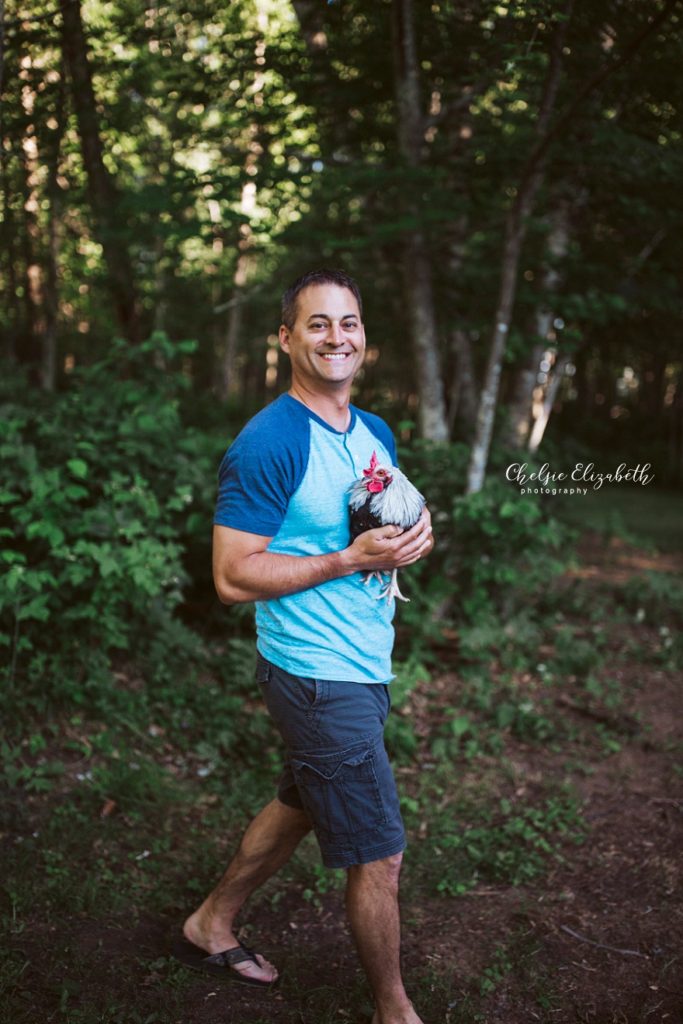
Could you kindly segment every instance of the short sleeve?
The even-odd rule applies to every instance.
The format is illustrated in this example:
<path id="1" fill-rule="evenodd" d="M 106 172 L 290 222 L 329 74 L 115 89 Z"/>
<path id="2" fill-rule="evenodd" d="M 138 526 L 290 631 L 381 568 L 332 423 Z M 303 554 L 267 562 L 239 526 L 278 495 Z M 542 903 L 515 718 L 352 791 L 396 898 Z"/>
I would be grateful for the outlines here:
<path id="1" fill-rule="evenodd" d="M 267 416 L 261 414 L 253 419 L 237 437 L 224 456 L 219 469 L 218 492 L 214 520 L 215 524 L 269 537 L 276 535 L 285 517 L 289 501 L 301 481 L 305 468 L 308 445 L 301 431 L 301 420 L 297 425 L 299 430 L 292 430 L 293 424 L 280 422 L 282 417 L 270 412 Z"/>

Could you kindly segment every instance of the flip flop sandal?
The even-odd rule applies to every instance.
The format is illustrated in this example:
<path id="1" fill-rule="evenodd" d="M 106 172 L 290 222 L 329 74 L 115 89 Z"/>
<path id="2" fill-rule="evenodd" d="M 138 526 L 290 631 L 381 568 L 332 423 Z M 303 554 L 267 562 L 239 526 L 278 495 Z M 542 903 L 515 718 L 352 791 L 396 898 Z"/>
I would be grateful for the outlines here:
<path id="1" fill-rule="evenodd" d="M 269 988 L 277 984 L 278 978 L 273 981 L 269 981 L 251 978 L 233 969 L 233 965 L 250 960 L 261 967 L 253 950 L 241 943 L 237 946 L 215 954 L 209 954 L 183 937 L 173 941 L 172 952 L 174 958 L 189 968 L 203 972 L 222 979 L 261 988 Z"/>

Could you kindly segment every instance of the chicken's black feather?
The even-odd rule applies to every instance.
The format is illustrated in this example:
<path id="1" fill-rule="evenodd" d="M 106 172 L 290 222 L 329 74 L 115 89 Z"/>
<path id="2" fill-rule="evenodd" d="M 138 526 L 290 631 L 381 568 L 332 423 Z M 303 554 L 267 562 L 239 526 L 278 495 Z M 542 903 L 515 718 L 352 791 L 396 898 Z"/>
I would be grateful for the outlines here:
<path id="1" fill-rule="evenodd" d="M 350 527 L 351 541 L 355 540 L 358 536 L 367 531 L 384 525 L 381 519 L 370 511 L 370 505 L 374 494 L 369 494 L 366 502 L 360 508 L 351 511 L 350 520 Z"/>

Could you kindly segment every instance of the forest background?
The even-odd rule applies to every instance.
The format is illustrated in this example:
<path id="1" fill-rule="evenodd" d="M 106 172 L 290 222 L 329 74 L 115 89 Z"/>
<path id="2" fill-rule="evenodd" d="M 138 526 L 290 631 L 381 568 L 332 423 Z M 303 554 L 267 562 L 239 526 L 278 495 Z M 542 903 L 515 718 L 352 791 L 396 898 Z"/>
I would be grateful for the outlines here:
<path id="1" fill-rule="evenodd" d="M 127 0 L 11 0 L 0 4 L 0 315 L 2 440 L 0 642 L 5 659 L 2 831 L 10 862 L 2 911 L 16 946 L 4 969 L 9 1020 L 134 1021 L 214 1019 L 166 956 L 158 931 L 208 887 L 251 810 L 271 792 L 281 754 L 271 728 L 254 698 L 252 609 L 220 609 L 210 578 L 210 529 L 218 462 L 246 419 L 287 387 L 287 362 L 277 345 L 280 293 L 299 273 L 317 266 L 342 267 L 361 283 L 369 351 L 353 400 L 386 418 L 398 437 L 402 463 L 432 506 L 439 554 L 406 573 L 411 602 L 397 614 L 395 709 L 387 740 L 405 783 L 404 815 L 416 844 L 414 906 L 460 900 L 483 884 L 524 887 L 586 831 L 584 797 L 568 764 L 601 764 L 646 728 L 635 705 L 646 685 L 607 671 L 617 663 L 680 679 L 682 591 L 677 577 L 683 477 L 683 357 L 679 267 L 683 264 L 681 9 L 675 0 L 428 2 L 421 0 L 180 0 L 143 6 Z M 457 978 L 447 955 L 422 992 L 437 1020 L 492 1020 L 536 1011 L 569 1013 L 566 993 L 543 978 L 515 996 L 505 979 L 531 952 L 504 937 Z M 82 937 L 132 913 L 148 949 L 124 986 L 92 987 L 89 973 L 103 951 Z M 339 890 L 305 845 L 267 906 L 286 917 L 289 895 L 303 892 L 310 930 L 334 910 Z M 646 552 L 628 577 L 599 566 L 593 590 L 580 552 L 597 538 L 597 548 Z M 300 950 L 297 1020 L 339 1020 L 338 985 L 321 983 L 310 1007 L 299 995 L 310 964 Z M 567 475 L 587 465 L 589 478 L 522 492 L 506 468 L 516 463 Z M 566 766 L 521 789 L 510 764 L 551 747 Z M 39 973 L 31 937 L 36 919 L 66 937 Z M 614 1006 L 647 1014 L 647 983 L 625 997 L 619 978 Z M 343 981 L 357 1014 L 367 998 L 351 973 Z M 598 485 L 623 462 L 637 481 Z M 682 749 L 667 733 L 657 750 L 668 759 Z M 256 1011 L 239 1005 L 230 1019 L 253 1023 Z M 454 772 L 478 780 L 453 794 Z"/>

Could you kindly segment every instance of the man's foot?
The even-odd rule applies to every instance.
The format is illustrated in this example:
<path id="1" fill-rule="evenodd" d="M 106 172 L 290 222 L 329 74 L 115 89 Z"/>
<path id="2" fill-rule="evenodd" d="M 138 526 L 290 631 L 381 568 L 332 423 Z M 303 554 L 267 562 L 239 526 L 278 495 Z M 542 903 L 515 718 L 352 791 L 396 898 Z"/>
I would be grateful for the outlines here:
<path id="1" fill-rule="evenodd" d="M 376 1009 L 372 1018 L 371 1024 L 424 1024 L 416 1013 L 411 1002 L 405 1010 L 394 1013 L 382 1015 L 378 1009 Z"/>
<path id="2" fill-rule="evenodd" d="M 183 927 L 183 934 L 188 941 L 211 954 L 226 952 L 239 946 L 239 941 L 232 931 L 224 926 L 207 924 L 205 919 L 198 911 L 187 919 Z M 257 964 L 248 959 L 233 965 L 226 969 L 235 971 L 252 980 L 264 983 L 272 983 L 278 979 L 278 970 L 261 955 L 256 953 Z"/>

